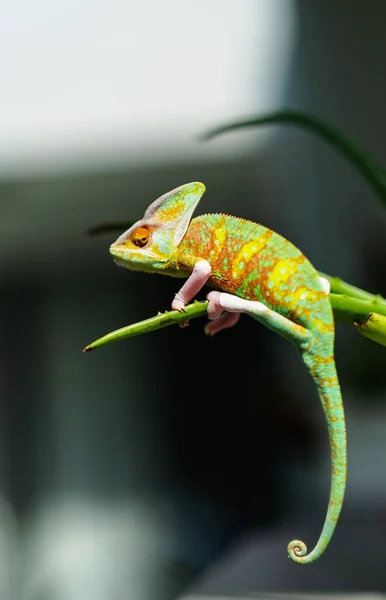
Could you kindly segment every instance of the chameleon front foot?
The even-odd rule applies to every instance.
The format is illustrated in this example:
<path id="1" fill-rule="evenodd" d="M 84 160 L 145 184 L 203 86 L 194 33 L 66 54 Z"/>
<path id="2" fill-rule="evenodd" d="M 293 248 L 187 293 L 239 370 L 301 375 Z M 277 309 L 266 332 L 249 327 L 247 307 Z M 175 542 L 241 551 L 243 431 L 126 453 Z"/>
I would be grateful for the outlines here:
<path id="1" fill-rule="evenodd" d="M 295 562 L 299 564 L 305 564 L 308 562 L 307 557 L 307 547 L 303 541 L 297 540 L 292 540 L 288 545 L 287 549 L 289 557 Z"/>
<path id="2" fill-rule="evenodd" d="M 200 260 L 195 263 L 192 273 L 175 296 L 172 303 L 172 309 L 182 312 L 188 303 L 201 289 L 206 283 L 211 271 L 211 265 L 205 260 Z"/>

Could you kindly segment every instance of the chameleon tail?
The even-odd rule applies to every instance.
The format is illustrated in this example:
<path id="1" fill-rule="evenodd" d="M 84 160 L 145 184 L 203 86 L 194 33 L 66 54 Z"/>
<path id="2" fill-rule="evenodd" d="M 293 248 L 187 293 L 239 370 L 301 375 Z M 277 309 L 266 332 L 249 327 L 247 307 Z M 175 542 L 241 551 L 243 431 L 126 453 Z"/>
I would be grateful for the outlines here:
<path id="1" fill-rule="evenodd" d="M 314 562 L 322 555 L 331 539 L 342 507 L 345 491 L 347 464 L 346 431 L 343 405 L 339 383 L 334 360 L 332 347 L 330 353 L 326 355 L 326 350 L 322 351 L 322 342 L 316 344 L 311 353 L 306 351 L 302 356 L 317 387 L 326 418 L 328 427 L 331 452 L 332 469 L 331 488 L 328 508 L 322 532 L 314 549 L 308 555 L 306 546 L 302 541 L 294 540 L 288 546 L 289 557 L 295 562 L 301 564 L 308 564 Z"/>

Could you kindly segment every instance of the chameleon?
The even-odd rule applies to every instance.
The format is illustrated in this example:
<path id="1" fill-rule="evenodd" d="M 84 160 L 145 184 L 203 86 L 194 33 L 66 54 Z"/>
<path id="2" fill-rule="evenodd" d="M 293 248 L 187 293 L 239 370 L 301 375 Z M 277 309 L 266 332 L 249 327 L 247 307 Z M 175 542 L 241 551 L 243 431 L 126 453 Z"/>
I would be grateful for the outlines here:
<path id="1" fill-rule="evenodd" d="M 329 436 L 332 469 L 329 504 L 322 530 L 315 546 L 309 554 L 304 541 L 292 540 L 287 547 L 288 557 L 298 564 L 312 564 L 324 553 L 331 539 L 343 505 L 346 483 L 347 461 L 346 430 L 343 404 L 334 356 L 334 321 L 329 296 L 329 282 L 320 276 L 309 260 L 288 240 L 267 227 L 245 219 L 225 214 L 205 214 L 192 218 L 193 213 L 206 188 L 202 182 L 192 182 L 181 186 L 161 196 L 148 207 L 143 217 L 122 234 L 110 247 L 110 252 L 117 264 L 132 270 L 162 274 L 186 280 L 175 296 L 171 305 L 173 310 L 181 311 L 205 284 L 211 289 L 207 296 L 208 303 L 206 333 L 212 335 L 237 323 L 241 313 L 248 315 L 295 344 L 316 386 L 326 419 Z"/>

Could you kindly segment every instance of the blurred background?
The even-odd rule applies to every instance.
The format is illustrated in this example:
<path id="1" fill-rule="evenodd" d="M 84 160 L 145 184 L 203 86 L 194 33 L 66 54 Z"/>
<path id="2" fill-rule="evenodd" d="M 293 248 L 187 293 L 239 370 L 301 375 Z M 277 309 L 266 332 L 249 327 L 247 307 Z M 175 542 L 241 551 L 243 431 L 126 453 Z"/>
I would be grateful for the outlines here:
<path id="1" fill-rule="evenodd" d="M 188 181 L 202 180 L 208 188 L 196 212 L 226 212 L 261 222 L 286 236 L 303 250 L 317 268 L 373 292 L 386 293 L 386 210 L 356 172 L 326 145 L 302 131 L 285 126 L 246 130 L 203 143 L 198 137 L 209 128 L 236 119 L 286 107 L 307 110 L 331 122 L 362 143 L 386 166 L 385 116 L 386 6 L 382 0 L 225 0 L 165 1 L 16 0 L 3 3 L 0 25 L 0 491 L 0 598 L 7 600 L 161 600 L 274 592 L 386 591 L 384 552 L 386 540 L 386 380 L 384 348 L 363 338 L 348 326 L 337 323 L 336 358 L 347 414 L 350 465 L 345 509 L 325 557 L 303 570 L 287 560 L 286 547 L 292 538 L 304 539 L 311 548 L 318 537 L 327 506 L 330 481 L 330 457 L 325 422 L 314 387 L 293 346 L 245 316 L 237 327 L 208 340 L 203 334 L 203 320 L 194 320 L 187 329 L 170 328 L 82 355 L 81 348 L 103 334 L 168 309 L 179 281 L 117 269 L 107 251 L 117 235 L 86 236 L 86 229 L 103 221 L 140 219 L 149 203 L 165 192 Z"/>

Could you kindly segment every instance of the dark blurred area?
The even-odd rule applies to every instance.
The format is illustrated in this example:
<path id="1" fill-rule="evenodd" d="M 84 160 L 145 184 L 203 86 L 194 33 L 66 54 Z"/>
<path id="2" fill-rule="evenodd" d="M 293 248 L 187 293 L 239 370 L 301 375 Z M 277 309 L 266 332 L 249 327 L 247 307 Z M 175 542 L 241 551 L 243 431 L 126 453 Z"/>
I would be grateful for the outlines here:
<path id="1" fill-rule="evenodd" d="M 293 346 L 245 316 L 236 327 L 209 339 L 203 334 L 203 320 L 114 344 L 82 356 L 81 348 L 103 334 L 168 309 L 180 281 L 117 269 L 107 251 L 117 235 L 86 236 L 88 228 L 101 222 L 139 219 L 151 201 L 170 189 L 190 181 L 203 181 L 208 189 L 196 212 L 227 212 L 266 224 L 296 243 L 318 268 L 374 293 L 386 294 L 386 209 L 351 166 L 325 144 L 305 132 L 284 126 L 229 134 L 204 145 L 197 138 L 205 129 L 234 119 L 285 107 L 309 111 L 335 124 L 386 163 L 384 126 L 386 39 L 386 4 L 381 0 L 298 0 L 163 2 L 162 9 L 154 2 L 58 3 L 55 9 L 42 0 L 30 7 L 9 4 L 3 24 L 4 102 L 4 134 L 0 154 L 0 450 L 0 599 L 33 600 L 156 600 L 276 592 L 336 592 L 386 591 L 383 551 L 386 538 L 386 389 L 385 350 L 339 322 L 336 328 L 336 360 L 346 409 L 349 445 L 349 477 L 344 509 L 331 545 L 319 563 L 302 569 L 287 559 L 286 546 L 295 537 L 312 547 L 322 527 L 330 486 L 330 457 L 325 421 L 316 391 Z M 19 55 L 11 53 L 15 30 Z"/>

